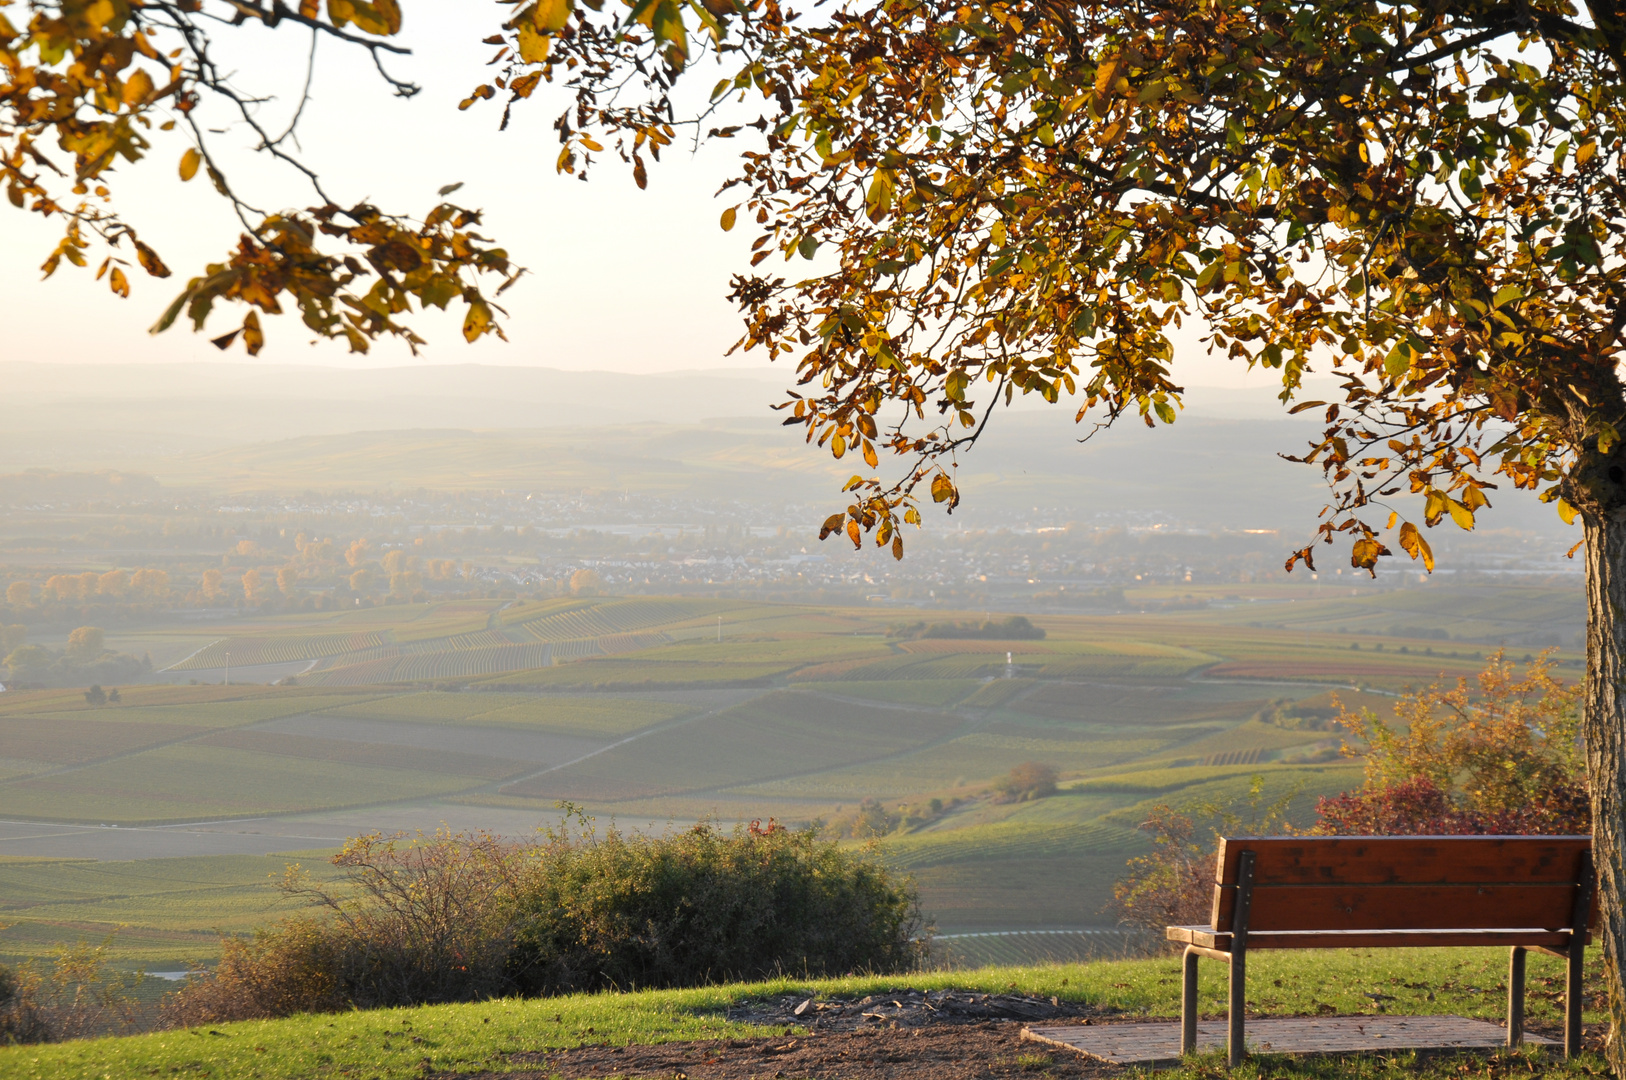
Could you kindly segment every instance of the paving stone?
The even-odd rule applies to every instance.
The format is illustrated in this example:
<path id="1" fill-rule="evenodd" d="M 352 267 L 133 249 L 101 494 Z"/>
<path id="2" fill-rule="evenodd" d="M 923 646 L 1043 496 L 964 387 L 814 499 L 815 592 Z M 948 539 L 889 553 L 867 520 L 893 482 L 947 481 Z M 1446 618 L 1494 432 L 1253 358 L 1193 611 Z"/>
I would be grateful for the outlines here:
<path id="1" fill-rule="evenodd" d="M 1455 1016 L 1335 1016 L 1249 1020 L 1245 1032 L 1250 1053 L 1332 1054 L 1371 1051 L 1496 1049 L 1505 1045 L 1506 1030 L 1497 1024 Z M 1028 1027 L 1022 1037 L 1061 1046 L 1113 1064 L 1150 1066 L 1176 1063 L 1179 1055 L 1180 1027 L 1178 1022 L 1117 1022 Z M 1224 1019 L 1198 1022 L 1198 1049 L 1205 1051 L 1225 1047 L 1228 1028 Z M 1530 1045 L 1561 1046 L 1552 1039 L 1527 1033 L 1524 1041 Z"/>

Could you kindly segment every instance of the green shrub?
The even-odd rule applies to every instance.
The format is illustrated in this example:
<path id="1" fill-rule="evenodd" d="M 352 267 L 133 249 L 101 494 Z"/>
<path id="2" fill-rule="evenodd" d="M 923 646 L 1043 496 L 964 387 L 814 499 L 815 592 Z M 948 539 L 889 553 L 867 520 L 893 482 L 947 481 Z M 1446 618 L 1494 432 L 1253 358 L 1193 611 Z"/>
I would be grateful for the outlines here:
<path id="1" fill-rule="evenodd" d="M 755 823 L 726 832 L 708 824 L 657 835 L 595 831 L 585 817 L 574 828 L 548 832 L 540 842 L 512 844 L 486 834 L 439 834 L 432 838 L 373 835 L 352 840 L 333 861 L 348 873 L 338 886 L 315 882 L 292 868 L 283 891 L 306 899 L 325 914 L 297 916 L 246 939 L 227 940 L 220 966 L 191 980 L 165 1004 L 165 1021 L 174 1027 L 336 1010 L 478 1000 L 513 994 L 547 994 L 606 988 L 686 986 L 789 972 L 819 975 L 906 970 L 921 957 L 919 904 L 911 882 L 897 880 L 871 852 L 843 848 L 813 832 Z"/>
<path id="2" fill-rule="evenodd" d="M 726 832 L 704 822 L 686 831 L 654 836 L 620 833 L 556 836 L 544 852 L 520 898 L 519 958 L 527 988 L 548 993 L 607 988 L 673 987 L 780 974 L 835 975 L 858 971 L 893 972 L 911 969 L 920 958 L 921 916 L 912 883 L 898 880 L 872 854 L 820 839 L 816 832 L 754 823 Z"/>

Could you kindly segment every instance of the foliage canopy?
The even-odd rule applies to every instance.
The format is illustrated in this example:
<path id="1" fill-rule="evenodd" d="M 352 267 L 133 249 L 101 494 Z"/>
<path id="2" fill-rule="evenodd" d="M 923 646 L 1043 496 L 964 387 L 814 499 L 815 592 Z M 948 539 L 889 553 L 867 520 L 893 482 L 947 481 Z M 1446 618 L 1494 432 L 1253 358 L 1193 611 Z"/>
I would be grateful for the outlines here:
<path id="1" fill-rule="evenodd" d="M 216 57 L 211 31 L 231 24 L 302 27 L 311 35 L 311 65 L 321 41 L 367 51 L 397 95 L 410 97 L 419 88 L 388 74 L 383 59 L 406 51 L 388 40 L 402 28 L 398 0 L 330 0 L 324 8 L 317 0 L 211 3 L 201 0 L 0 0 L 0 181 L 12 206 L 63 222 L 63 236 L 41 266 L 48 278 L 65 262 L 82 267 L 101 255 L 97 274 L 120 297 L 129 297 L 135 266 L 156 279 L 172 273 L 160 254 L 113 205 L 120 169 L 155 154 L 161 141 L 186 145 L 176 164 L 180 182 L 202 175 L 231 206 L 243 230 L 229 253 L 189 281 L 152 328 L 160 333 L 184 316 L 200 331 L 219 302 L 246 307 L 240 327 L 213 340 L 223 350 L 239 339 L 251 355 L 265 343 L 260 316 L 295 309 L 308 330 L 364 353 L 380 335 L 396 336 L 414 350 L 424 341 L 401 318 L 415 307 L 464 307 L 463 335 L 470 341 L 500 331 L 492 298 L 480 291 L 481 280 L 495 275 L 504 290 L 519 274 L 504 252 L 478 233 L 480 213 L 442 200 L 418 219 L 367 204 L 342 205 L 298 154 L 294 133 L 308 96 L 309 82 L 286 131 L 270 129 L 262 111 L 265 101 L 241 89 Z M 315 206 L 267 211 L 251 203 L 229 179 L 219 151 L 223 131 L 209 128 L 208 109 L 224 107 L 233 127 L 251 132 L 254 150 L 293 169 L 307 185 Z"/>
<path id="2" fill-rule="evenodd" d="M 1320 538 L 1351 537 L 1353 565 L 1369 569 L 1389 550 L 1382 533 L 1432 568 L 1433 556 L 1416 520 L 1471 528 L 1495 477 L 1539 492 L 1567 518 L 1620 505 L 1626 472 L 1610 473 L 1626 409 L 1614 368 L 1623 324 L 1620 165 L 1626 25 L 1612 9 L 1568 3 L 1233 0 L 1079 4 L 889 0 L 847 4 L 809 20 L 774 0 L 682 4 L 672 0 L 521 5 L 505 33 L 507 71 L 477 94 L 529 98 L 542 78 L 564 83 L 575 101 L 558 119 L 561 170 L 587 169 L 607 141 L 636 173 L 673 136 L 674 84 L 701 53 L 715 53 L 726 71 L 695 131 L 728 138 L 754 126 L 761 146 L 745 151 L 722 227 L 755 221 L 754 268 L 775 256 L 815 260 L 802 277 L 755 269 L 733 281 L 748 326 L 742 344 L 796 359 L 800 380 L 786 419 L 839 459 L 855 452 L 871 469 L 848 482 L 855 501 L 824 528 L 902 549 L 897 525 L 919 522 L 919 497 L 955 506 L 953 459 L 1016 394 L 1075 398 L 1080 422 L 1173 422 L 1182 395 L 1173 370 L 1176 331 L 1192 321 L 1208 349 L 1280 372 L 1283 402 L 1295 401 L 1312 366 L 1339 379 L 1339 400 L 1297 402 L 1322 412 L 1326 431 L 1302 458 L 1321 465 L 1336 489 Z M 896 482 L 875 472 L 884 449 L 911 463 Z M 1417 495 L 1419 514 L 1389 502 L 1396 495 Z"/>

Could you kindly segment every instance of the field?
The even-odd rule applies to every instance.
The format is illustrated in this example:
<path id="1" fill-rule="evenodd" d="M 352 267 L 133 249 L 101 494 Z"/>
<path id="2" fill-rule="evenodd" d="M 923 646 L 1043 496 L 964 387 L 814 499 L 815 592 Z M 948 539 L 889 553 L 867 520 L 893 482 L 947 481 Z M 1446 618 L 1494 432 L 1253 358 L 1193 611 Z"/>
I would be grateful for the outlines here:
<path id="1" fill-rule="evenodd" d="M 113 951 L 125 964 L 155 971 L 178 971 L 218 956 L 220 933 L 245 933 L 294 909 L 272 886 L 291 863 L 318 877 L 332 874 L 324 857 L 294 854 L 274 856 L 220 856 L 113 861 L 0 858 L 0 874 L 7 884 L 0 898 L 0 922 L 11 924 L 4 937 L 12 955 L 44 957 L 61 944 L 85 941 L 94 944 L 111 939 Z"/>
<path id="2" fill-rule="evenodd" d="M 99 937 L 124 922 L 115 947 L 131 966 L 212 955 L 210 928 L 244 929 L 240 898 L 264 892 L 266 852 L 312 848 L 372 829 L 490 828 L 515 836 L 557 819 L 561 800 L 628 827 L 677 827 L 700 818 L 818 822 L 863 834 L 859 812 L 912 816 L 880 841 L 883 854 L 918 881 L 928 913 L 943 933 L 1110 927 L 1112 883 L 1150 841 L 1137 827 L 1153 804 L 1242 806 L 1250 776 L 1264 776 L 1269 796 L 1293 794 L 1293 816 L 1309 821 L 1316 798 L 1357 785 L 1361 766 L 1337 757 L 1338 734 L 1282 716 L 1331 716 L 1335 701 L 1385 711 L 1401 687 L 1478 672 L 1486 649 L 1438 638 L 1351 631 L 1415 612 L 1417 635 L 1440 628 L 1459 596 L 1443 586 L 1355 596 L 1333 586 L 1307 585 L 1245 597 L 1211 591 L 1200 605 L 1168 590 L 1147 590 L 1148 612 L 1107 617 L 1035 615 L 1043 640 L 912 638 L 898 629 L 911 612 L 687 599 L 572 598 L 545 602 L 461 601 L 266 618 L 173 632 L 191 651 L 163 677 L 176 683 L 122 688 L 122 703 L 92 708 L 76 690 L 0 693 L 0 856 L 29 856 L 30 889 L 81 897 L 66 908 L 0 891 L 0 956 L 36 955 L 65 934 Z M 215 886 L 170 893 L 161 912 L 142 889 L 111 884 L 192 851 L 222 852 Z M 998 803 L 992 787 L 1007 770 L 1033 760 L 1059 770 L 1061 791 L 1030 803 Z M 1471 626 L 1513 622 L 1521 605 L 1538 616 L 1556 600 L 1513 588 L 1503 602 L 1474 589 L 1459 597 Z M 977 622 L 978 612 L 931 616 Z M 234 685 L 222 685 L 229 651 Z"/>

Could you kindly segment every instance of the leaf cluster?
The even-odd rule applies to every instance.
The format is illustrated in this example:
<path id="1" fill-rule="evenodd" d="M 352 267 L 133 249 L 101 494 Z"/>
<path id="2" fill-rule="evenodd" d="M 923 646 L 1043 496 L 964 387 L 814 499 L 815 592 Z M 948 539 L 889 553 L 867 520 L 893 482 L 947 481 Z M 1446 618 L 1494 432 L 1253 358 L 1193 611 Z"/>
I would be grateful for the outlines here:
<path id="1" fill-rule="evenodd" d="M 958 504 L 952 461 L 1016 395 L 1073 400 L 1080 423 L 1172 423 L 1181 405 L 1173 339 L 1189 321 L 1210 350 L 1279 374 L 1283 403 L 1294 403 L 1312 369 L 1335 376 L 1340 397 L 1298 405 L 1323 411 L 1325 432 L 1297 459 L 1321 465 L 1333 490 L 1319 538 L 1349 540 L 1353 566 L 1370 569 L 1396 545 L 1431 568 L 1434 557 L 1418 525 L 1472 527 L 1498 477 L 1595 520 L 1626 501 L 1626 472 L 1615 459 L 1626 400 L 1615 371 L 1626 314 L 1620 177 L 1626 30 L 1611 8 L 1559 0 L 1324 4 L 1305 0 L 1155 0 L 1058 6 L 1037 0 L 852 0 L 810 22 L 774 0 L 760 0 L 720 14 L 699 3 L 580 5 L 564 0 L 526 8 L 501 38 L 505 86 L 517 101 L 544 79 L 563 81 L 574 99 L 559 121 L 562 169 L 574 171 L 607 139 L 643 174 L 635 148 L 673 125 L 672 83 L 692 67 L 691 36 L 730 69 L 693 125 L 715 139 L 759 132 L 724 191 L 738 193 L 721 226 L 755 222 L 752 269 L 733 281 L 746 328 L 740 345 L 795 359 L 799 387 L 784 404 L 792 423 L 839 460 L 855 450 L 870 469 L 847 482 L 854 501 L 820 530 L 902 549 L 899 526 L 919 523 L 919 503 Z M 782 276 L 753 269 L 774 256 L 815 265 Z M 1406 520 L 1392 498 L 1419 496 L 1423 521 Z M 880 475 L 882 451 L 905 463 L 901 479 Z M 706 129 L 724 111 L 740 121 Z M 1308 545 L 1288 563 L 1314 562 Z"/>
<path id="2" fill-rule="evenodd" d="M 1565 684 L 1552 677 L 1552 656 L 1545 652 L 1520 674 L 1501 650 L 1493 654 L 1473 685 L 1461 678 L 1454 685 L 1438 684 L 1403 695 L 1395 704 L 1392 724 L 1369 710 L 1354 712 L 1341 708 L 1336 722 L 1351 734 L 1342 751 L 1346 756 L 1366 759 L 1365 791 L 1387 791 L 1416 780 L 1424 780 L 1447 799 L 1474 814 L 1505 818 L 1550 803 L 1559 791 L 1584 792 L 1585 763 L 1580 738 L 1582 686 Z"/>
<path id="3" fill-rule="evenodd" d="M 239 340 L 252 356 L 265 344 L 260 316 L 293 308 L 316 337 L 344 340 L 353 352 L 364 352 L 382 335 L 394 335 L 415 351 L 424 341 L 399 319 L 414 308 L 464 305 L 463 334 L 470 341 L 499 330 L 496 304 L 478 286 L 487 274 L 500 278 L 499 295 L 521 272 L 478 231 L 479 214 L 441 201 L 420 221 L 363 203 L 347 207 L 329 195 L 317 175 L 290 147 L 309 98 L 309 79 L 288 128 L 280 134 L 265 127 L 262 98 L 245 93 L 217 63 L 211 50 L 222 27 L 247 23 L 310 32 L 313 68 L 319 41 L 366 50 L 398 96 L 414 95 L 418 87 L 389 75 L 382 58 L 407 51 L 388 41 L 403 25 L 399 0 L 328 0 L 325 13 L 317 0 L 215 3 L 210 0 L 0 0 L 0 183 L 13 207 L 63 222 L 62 237 L 41 266 L 48 278 L 65 263 L 82 268 L 104 251 L 96 273 L 118 297 L 130 297 L 135 267 L 156 278 L 171 277 L 170 267 L 114 205 L 118 174 L 154 154 L 160 141 L 183 143 L 177 168 L 181 183 L 203 174 L 243 226 L 234 251 L 190 281 L 152 329 L 167 330 L 183 311 L 200 331 L 218 302 L 248 308 L 238 329 L 213 338 L 222 350 Z M 206 106 L 224 109 L 234 127 L 251 135 L 256 152 L 294 170 L 317 198 L 311 209 L 268 212 L 253 205 L 227 177 L 213 138 L 232 130 L 209 127 L 200 118 Z"/>

